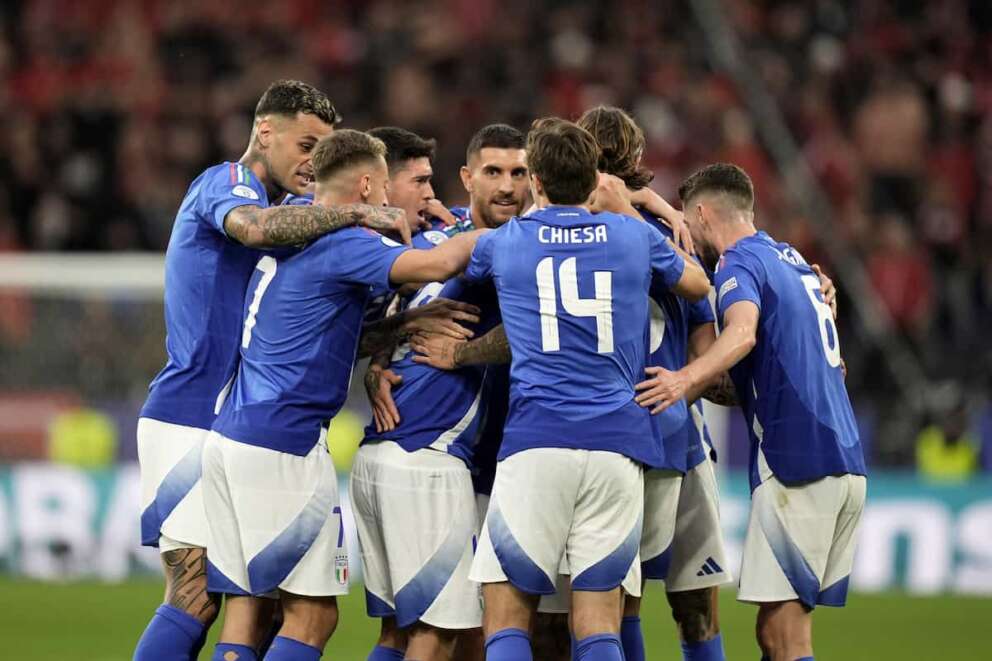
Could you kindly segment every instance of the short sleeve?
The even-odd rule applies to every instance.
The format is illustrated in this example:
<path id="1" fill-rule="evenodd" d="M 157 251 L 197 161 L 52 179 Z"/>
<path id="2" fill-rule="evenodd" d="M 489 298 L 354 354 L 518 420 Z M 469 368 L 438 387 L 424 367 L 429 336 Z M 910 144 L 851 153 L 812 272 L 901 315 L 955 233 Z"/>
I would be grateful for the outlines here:
<path id="1" fill-rule="evenodd" d="M 464 275 L 465 279 L 469 281 L 479 282 L 489 280 L 493 277 L 493 262 L 496 240 L 501 230 L 496 230 L 482 235 L 477 241 Z"/>
<path id="2" fill-rule="evenodd" d="M 756 260 L 749 259 L 746 253 L 731 252 L 722 258 L 722 264 L 716 272 L 714 282 L 717 292 L 717 315 L 722 319 L 727 309 L 735 303 L 742 301 L 749 301 L 755 304 L 760 310 L 761 306 L 760 294 L 763 282 L 763 270 Z"/>
<path id="3" fill-rule="evenodd" d="M 648 235 L 651 272 L 669 289 L 674 288 L 681 278 L 686 264 L 683 259 L 668 242 L 661 232 L 649 224 L 640 223 Z"/>
<path id="4" fill-rule="evenodd" d="M 207 173 L 201 189 L 199 203 L 203 218 L 211 227 L 225 235 L 224 224 L 227 214 L 236 207 L 252 205 L 264 208 L 268 206 L 267 194 L 263 185 L 249 169 L 237 163 L 229 163 L 214 168 Z"/>
<path id="5" fill-rule="evenodd" d="M 333 246 L 326 258 L 331 276 L 352 284 L 369 286 L 372 296 L 379 296 L 393 289 L 389 276 L 394 262 L 408 247 L 365 228 L 345 228 L 327 236 L 334 238 Z"/>
<path id="6" fill-rule="evenodd" d="M 690 328 L 701 325 L 715 322 L 715 317 L 712 306 L 708 297 L 707 297 L 693 303 L 689 303 L 688 312 L 688 323 Z"/>

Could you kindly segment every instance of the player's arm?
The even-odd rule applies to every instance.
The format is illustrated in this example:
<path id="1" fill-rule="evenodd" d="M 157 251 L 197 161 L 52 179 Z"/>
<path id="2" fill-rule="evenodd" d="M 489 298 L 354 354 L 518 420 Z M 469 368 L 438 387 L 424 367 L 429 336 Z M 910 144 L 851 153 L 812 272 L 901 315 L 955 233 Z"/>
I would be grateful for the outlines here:
<path id="1" fill-rule="evenodd" d="M 688 253 L 670 240 L 665 240 L 682 259 L 685 264 L 680 280 L 671 288 L 676 294 L 692 302 L 700 300 L 708 295 L 710 287 L 710 281 L 701 265 Z"/>
<path id="2" fill-rule="evenodd" d="M 476 230 L 456 235 L 430 250 L 408 250 L 395 259 L 389 274 L 390 281 L 396 285 L 410 282 L 426 282 L 445 281 L 466 269 L 477 241 L 486 230 Z"/>
<path id="3" fill-rule="evenodd" d="M 684 397 L 689 401 L 698 397 L 707 386 L 747 355 L 755 347 L 759 308 L 753 301 L 741 300 L 729 305 L 724 314 L 723 330 L 706 352 L 677 372 L 671 372 L 659 367 L 650 367 L 645 370 L 652 378 L 634 386 L 640 393 L 635 400 L 642 406 L 651 408 L 652 414 L 658 413 Z"/>
<path id="4" fill-rule="evenodd" d="M 648 187 L 630 192 L 630 200 L 632 205 L 642 208 L 662 219 L 672 230 L 675 238 L 675 244 L 683 247 L 687 253 L 694 253 L 694 247 L 690 233 L 684 219 L 683 213 L 673 207 L 660 195 Z"/>
<path id="5" fill-rule="evenodd" d="M 702 392 L 699 396 L 721 406 L 735 406 L 739 405 L 735 387 L 727 372 L 722 372 Z M 697 325 L 689 332 L 688 353 L 690 362 L 705 354 L 717 339 L 715 324 L 711 322 Z M 687 397 L 687 403 L 691 404 L 697 399 L 691 392 Z"/>
<path id="6" fill-rule="evenodd" d="M 438 298 L 424 305 L 395 314 L 378 321 L 367 323 L 363 327 L 359 345 L 359 358 L 384 353 L 391 355 L 393 347 L 409 340 L 414 333 L 444 336 L 461 341 L 471 338 L 475 334 L 459 322 L 478 323 L 480 310 L 477 306 L 468 303 L 442 298 Z"/>
<path id="7" fill-rule="evenodd" d="M 510 363 L 512 356 L 510 346 L 505 332 L 504 325 L 500 324 L 479 338 L 467 342 L 433 334 L 417 334 L 410 338 L 410 346 L 418 354 L 413 357 L 414 362 L 425 364 L 439 369 L 450 370 L 473 365 L 500 364 Z"/>
<path id="8" fill-rule="evenodd" d="M 398 409 L 392 396 L 392 389 L 402 383 L 402 377 L 388 368 L 390 361 L 390 353 L 384 351 L 372 357 L 364 378 L 364 383 L 370 405 L 373 412 L 373 419 L 378 433 L 392 431 L 401 422 Z"/>
<path id="9" fill-rule="evenodd" d="M 405 212 L 401 209 L 363 204 L 349 204 L 330 207 L 318 205 L 284 205 L 264 208 L 254 205 L 242 205 L 231 209 L 224 218 L 224 230 L 227 235 L 248 247 L 261 248 L 303 244 L 330 232 L 349 226 L 360 225 L 377 231 L 399 235 L 405 244 L 410 245 L 410 231 L 405 219 Z"/>

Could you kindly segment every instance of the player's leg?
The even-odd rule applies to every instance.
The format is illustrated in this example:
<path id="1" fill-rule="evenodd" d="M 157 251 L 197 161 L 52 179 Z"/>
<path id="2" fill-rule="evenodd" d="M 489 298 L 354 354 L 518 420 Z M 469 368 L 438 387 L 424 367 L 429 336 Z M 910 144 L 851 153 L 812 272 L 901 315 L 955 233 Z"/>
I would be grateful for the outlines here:
<path id="1" fill-rule="evenodd" d="M 763 657 L 771 661 L 800 661 L 812 658 L 812 625 L 811 612 L 797 600 L 782 602 L 766 602 L 760 604 L 757 618 L 756 633 Z"/>
<path id="2" fill-rule="evenodd" d="M 643 579 L 666 580 L 667 576 L 676 524 L 676 516 L 683 477 L 680 472 L 669 470 L 646 470 L 644 474 L 644 519 L 640 546 L 641 568 Z M 621 638 L 626 661 L 643 661 L 646 657 L 640 620 L 641 598 L 630 594 L 625 600 L 623 617 L 621 623 Z"/>
<path id="3" fill-rule="evenodd" d="M 539 595 L 554 593 L 555 587 L 553 577 L 557 576 L 575 505 L 575 497 L 586 452 L 552 448 L 524 450 L 499 462 L 488 512 L 471 571 L 471 579 L 483 584 L 484 615 L 483 626 L 486 637 L 486 657 L 488 661 L 529 661 L 533 658 L 530 646 L 530 636 Z"/>
<path id="4" fill-rule="evenodd" d="M 208 629 L 217 616 L 220 598 L 207 592 L 205 554 L 206 535 L 200 481 L 203 442 L 207 434 L 205 430 L 179 426 L 141 417 L 138 424 L 137 440 L 141 478 L 142 513 L 142 543 L 159 547 L 165 578 L 165 596 L 139 640 L 134 656 L 137 661 L 148 659 L 194 659 L 202 646 Z"/>
<path id="5" fill-rule="evenodd" d="M 672 544 L 666 586 L 668 600 L 678 629 L 685 661 L 721 661 L 725 658 L 718 617 L 718 586 L 731 580 L 719 516 L 719 494 L 713 463 L 708 458 L 687 472 L 681 484 L 675 532 Z"/>
<path id="6" fill-rule="evenodd" d="M 453 629 L 446 629 L 432 626 L 421 622 L 417 622 L 409 628 L 409 641 L 406 652 L 405 659 L 412 661 L 452 661 L 458 631 Z"/>
<path id="7" fill-rule="evenodd" d="M 572 524 L 566 541 L 572 591 L 571 613 L 576 659 L 619 660 L 624 658 L 619 630 L 622 608 L 621 583 L 631 596 L 640 596 L 640 573 L 639 550 L 642 534 L 644 486 L 641 466 L 628 458 L 614 452 L 586 452 Z"/>
<path id="8" fill-rule="evenodd" d="M 845 600 L 847 580 L 853 560 L 853 539 L 864 501 L 864 478 L 846 475 L 825 478 L 799 486 L 786 486 L 772 476 L 753 490 L 751 515 L 744 547 L 739 599 L 760 605 L 756 634 L 763 653 L 771 659 L 794 659 L 812 657 L 811 636 L 811 611 L 818 604 L 842 606 Z"/>
<path id="9" fill-rule="evenodd" d="M 338 610 L 336 596 L 304 596 L 280 590 L 280 599 L 283 605 L 284 623 L 264 658 L 268 661 L 315 661 L 321 657 L 324 647 L 336 629 L 338 622 Z"/>

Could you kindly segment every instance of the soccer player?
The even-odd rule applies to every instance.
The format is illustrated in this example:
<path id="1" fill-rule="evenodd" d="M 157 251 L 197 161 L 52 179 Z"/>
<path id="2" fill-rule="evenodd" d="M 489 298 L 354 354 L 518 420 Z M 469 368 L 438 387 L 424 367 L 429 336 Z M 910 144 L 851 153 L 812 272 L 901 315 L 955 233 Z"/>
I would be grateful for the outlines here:
<path id="1" fill-rule="evenodd" d="M 687 661 L 719 661 L 724 658 L 717 617 L 716 586 L 730 581 L 729 567 L 719 519 L 718 491 L 712 463 L 704 443 L 705 430 L 701 411 L 691 412 L 685 401 L 678 402 L 659 415 L 657 422 L 665 447 L 665 470 L 645 470 L 645 515 L 640 553 L 643 579 L 665 580 L 667 597 L 682 641 L 683 658 Z M 647 365 L 676 370 L 687 365 L 691 348 L 701 351 L 715 340 L 714 316 L 708 299 L 691 303 L 669 291 L 662 283 L 654 282 L 650 290 L 649 351 Z M 646 187 L 654 175 L 640 163 L 645 143 L 643 131 L 621 108 L 601 106 L 585 112 L 577 123 L 594 135 L 601 150 L 599 170 L 619 177 L 643 199 L 657 198 L 652 207 L 680 225 L 680 213 Z M 641 598 L 630 596 L 625 600 L 621 634 L 626 661 L 644 661 L 645 653 L 640 624 Z M 671 240 L 674 231 L 656 215 L 641 208 L 644 219 Z"/>
<path id="2" fill-rule="evenodd" d="M 704 354 L 676 372 L 650 367 L 660 382 L 644 393 L 643 404 L 658 411 L 686 397 L 690 400 L 728 369 L 748 422 L 751 445 L 750 476 L 752 503 L 742 562 L 738 599 L 759 604 L 756 633 L 764 657 L 773 661 L 812 660 L 812 611 L 816 605 L 844 606 L 853 557 L 854 540 L 865 502 L 866 468 L 854 416 L 844 383 L 838 334 L 830 306 L 823 300 L 819 277 L 792 246 L 777 241 L 754 226 L 752 180 L 735 165 L 716 163 L 688 177 L 679 190 L 688 223 L 705 264 L 716 269 L 717 309 L 722 333 Z"/>
<path id="3" fill-rule="evenodd" d="M 619 634 L 620 584 L 627 578 L 635 594 L 639 592 L 639 567 L 636 562 L 643 498 L 642 465 L 657 466 L 664 462 L 663 448 L 654 438 L 651 419 L 634 401 L 634 374 L 644 362 L 648 287 L 654 273 L 678 293 L 698 301 L 710 288 L 702 268 L 683 259 L 653 228 L 631 217 L 613 213 L 594 215 L 583 206 L 595 188 L 597 206 L 636 214 L 623 193 L 623 183 L 604 176 L 597 188 L 598 148 L 589 133 L 562 119 L 537 121 L 527 138 L 527 157 L 534 199 L 543 209 L 512 221 L 479 241 L 465 276 L 470 281 L 492 280 L 496 285 L 506 335 L 511 347 L 511 399 L 493 492 L 470 578 L 484 584 L 486 657 L 490 661 L 532 659 L 529 635 L 538 595 L 551 593 L 563 556 L 571 579 L 572 624 L 578 658 L 622 659 Z"/>
<path id="4" fill-rule="evenodd" d="M 244 292 L 262 249 L 299 243 L 357 222 L 410 235 L 400 210 L 362 204 L 331 207 L 271 206 L 287 193 L 302 194 L 312 181 L 311 151 L 319 139 L 331 133 L 339 118 L 325 94 L 300 81 L 279 81 L 269 86 L 257 104 L 248 149 L 238 162 L 227 162 L 208 168 L 193 181 L 179 209 L 166 255 L 165 308 L 168 362 L 152 383 L 138 422 L 137 438 L 141 477 L 141 538 L 144 545 L 160 547 L 166 582 L 165 599 L 139 640 L 134 659 L 194 659 L 218 610 L 218 600 L 206 591 L 204 552 L 206 533 L 200 486 L 201 449 L 237 360 L 237 338 Z"/>
<path id="5" fill-rule="evenodd" d="M 203 454 L 203 500 L 208 522 L 208 584 L 211 590 L 228 594 L 221 639 L 214 651 L 216 661 L 250 661 L 263 631 L 256 624 L 263 596 L 279 592 L 285 622 L 265 658 L 275 660 L 316 660 L 337 624 L 336 595 L 347 592 L 347 563 L 334 468 L 326 444 L 326 424 L 344 404 L 358 347 L 364 309 L 370 297 L 399 283 L 444 280 L 465 268 L 478 233 L 465 233 L 430 251 L 412 250 L 366 229 L 350 228 L 318 238 L 293 254 L 260 258 L 244 298 L 244 322 L 240 337 L 240 366 L 231 391 L 217 418 Z M 343 129 L 321 140 L 314 152 L 315 206 L 358 203 L 385 205 L 388 179 L 384 144 L 366 133 Z"/>
<path id="6" fill-rule="evenodd" d="M 477 586 L 467 579 L 477 524 L 473 477 L 481 474 L 475 459 L 477 447 L 500 440 L 481 430 L 497 424 L 501 434 L 503 410 L 489 415 L 488 402 L 499 397 L 489 382 L 507 367 L 473 367 L 447 372 L 416 363 L 408 343 L 396 350 L 385 370 L 372 365 L 366 381 L 375 418 L 355 459 L 350 486 L 361 546 L 369 615 L 382 618 L 382 632 L 369 660 L 408 659 L 451 659 L 455 632 L 482 627 Z M 470 141 L 461 175 L 470 196 L 469 208 L 452 210 L 462 221 L 462 227 L 496 228 L 522 212 L 527 199 L 528 185 L 523 134 L 510 126 L 499 124 L 483 127 Z M 499 322 L 499 308 L 492 286 L 468 286 L 457 278 L 444 283 L 431 283 L 420 290 L 409 306 L 413 310 L 438 296 L 476 303 L 483 321 L 474 330 L 484 331 Z M 482 652 L 470 649 L 463 634 L 458 645 L 462 659 Z M 440 476 L 424 484 L 420 477 L 429 467 Z M 495 448 L 484 448 L 483 458 L 495 464 Z M 464 555 L 454 555 L 454 541 L 461 539 Z M 393 402 L 390 384 L 402 383 Z M 438 570 L 438 559 L 446 554 L 448 562 Z M 508 388 L 505 375 L 497 387 Z M 470 512 L 470 525 L 463 519 Z M 486 362 L 483 350 L 479 362 Z"/>

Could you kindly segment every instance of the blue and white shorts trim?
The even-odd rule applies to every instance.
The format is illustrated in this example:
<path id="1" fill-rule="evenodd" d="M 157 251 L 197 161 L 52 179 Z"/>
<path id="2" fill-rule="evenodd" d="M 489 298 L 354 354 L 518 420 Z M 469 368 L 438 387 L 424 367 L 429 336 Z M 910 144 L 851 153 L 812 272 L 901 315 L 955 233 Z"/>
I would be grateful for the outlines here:
<path id="1" fill-rule="evenodd" d="M 407 627 L 419 621 L 444 629 L 467 629 L 481 626 L 482 611 L 479 586 L 468 579 L 477 530 L 476 501 L 469 469 L 460 458 L 428 448 L 408 452 L 393 441 L 382 441 L 362 445 L 355 458 L 349 485 L 350 496 L 361 548 L 368 615 L 375 617 L 395 616 L 400 627 Z"/>
<path id="2" fill-rule="evenodd" d="M 348 590 L 348 560 L 335 470 L 322 432 L 312 451 L 304 457 L 237 442 L 212 431 L 207 441 L 203 455 L 203 497 L 208 526 L 208 590 L 230 594 L 268 595 L 279 589 L 302 596 L 333 596 L 346 594 Z"/>
<path id="3" fill-rule="evenodd" d="M 158 546 L 162 553 L 180 548 L 206 547 L 207 535 L 201 488 L 202 452 L 209 431 L 165 422 L 149 418 L 139 418 L 137 429 L 137 444 L 140 473 L 141 513 L 141 541 L 144 546 Z"/>
<path id="4" fill-rule="evenodd" d="M 554 593 L 557 575 L 564 571 L 570 575 L 572 590 L 607 591 L 622 585 L 634 596 L 640 596 L 640 565 L 638 553 L 643 511 L 643 486 L 641 465 L 624 456 L 610 452 L 555 448 L 535 448 L 514 454 L 499 462 L 489 508 L 470 576 L 479 583 L 510 582 L 524 592 L 541 595 Z"/>
<path id="5" fill-rule="evenodd" d="M 752 504 L 741 569 L 739 600 L 758 603 L 797 600 L 810 609 L 818 605 L 843 606 L 846 601 L 848 579 L 852 569 L 856 535 L 865 503 L 866 481 L 862 475 L 828 476 L 804 485 L 788 487 L 771 476 L 752 492 Z"/>

